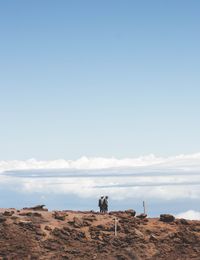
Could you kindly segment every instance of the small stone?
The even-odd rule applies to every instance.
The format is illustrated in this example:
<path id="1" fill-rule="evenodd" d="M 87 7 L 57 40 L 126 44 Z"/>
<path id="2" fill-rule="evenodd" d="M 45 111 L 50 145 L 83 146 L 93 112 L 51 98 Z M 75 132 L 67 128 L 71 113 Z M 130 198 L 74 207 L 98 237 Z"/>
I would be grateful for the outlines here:
<path id="1" fill-rule="evenodd" d="M 154 242 L 158 241 L 157 237 L 155 235 L 151 234 L 149 240 L 152 242 L 156 241 Z"/>
<path id="2" fill-rule="evenodd" d="M 48 231 L 52 231 L 52 228 L 48 226 L 44 226 L 46 227 L 44 229 Z"/>

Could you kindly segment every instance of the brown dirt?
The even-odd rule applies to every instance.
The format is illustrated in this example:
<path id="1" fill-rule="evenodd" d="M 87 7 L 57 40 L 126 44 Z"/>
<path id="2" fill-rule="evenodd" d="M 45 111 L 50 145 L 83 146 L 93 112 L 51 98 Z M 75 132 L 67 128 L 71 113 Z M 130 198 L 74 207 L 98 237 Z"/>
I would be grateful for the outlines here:
<path id="1" fill-rule="evenodd" d="M 171 260 L 187 260 L 200 259 L 200 221 L 191 221 L 177 220 L 167 223 L 161 221 L 157 218 L 139 219 L 133 216 L 130 211 L 124 212 L 115 212 L 107 214 L 102 214 L 93 212 L 63 211 L 52 212 L 27 209 L 18 211 L 14 209 L 0 209 L 0 260 L 49 259 L 78 259 L 115 260 L 130 260 L 146 260 L 154 259 L 160 260 L 164 259 Z M 118 222 L 117 236 L 115 236 L 115 227 L 114 229 L 115 217 Z"/>

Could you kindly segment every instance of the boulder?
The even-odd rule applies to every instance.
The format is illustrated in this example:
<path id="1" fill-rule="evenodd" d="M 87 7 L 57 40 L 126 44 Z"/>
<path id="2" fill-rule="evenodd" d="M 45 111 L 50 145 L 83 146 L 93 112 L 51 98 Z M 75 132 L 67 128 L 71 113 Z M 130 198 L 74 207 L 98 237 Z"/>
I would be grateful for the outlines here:
<path id="1" fill-rule="evenodd" d="M 83 220 L 77 217 L 74 217 L 73 220 L 73 226 L 76 228 L 82 227 L 83 225 Z"/>
<path id="2" fill-rule="evenodd" d="M 167 223 L 172 222 L 176 219 L 175 218 L 173 215 L 169 214 L 161 214 L 160 217 L 160 221 L 167 222 Z"/>
<path id="3" fill-rule="evenodd" d="M 23 210 L 29 210 L 42 211 L 47 211 L 49 210 L 45 208 L 44 209 L 45 205 L 37 205 L 33 207 L 23 208 Z"/>
<path id="4" fill-rule="evenodd" d="M 140 219 L 145 219 L 147 216 L 147 214 L 142 213 L 136 216 L 136 217 Z"/>
<path id="5" fill-rule="evenodd" d="M 129 214 L 134 217 L 136 215 L 136 211 L 132 209 L 129 209 L 124 211 L 128 214 Z"/>
<path id="6" fill-rule="evenodd" d="M 55 219 L 62 220 L 63 221 L 67 218 L 65 217 L 69 215 L 66 213 L 61 212 L 57 211 L 55 211 L 54 214 Z"/>
<path id="7" fill-rule="evenodd" d="M 184 225 L 189 225 L 189 222 L 185 219 L 180 219 L 180 223 Z"/>

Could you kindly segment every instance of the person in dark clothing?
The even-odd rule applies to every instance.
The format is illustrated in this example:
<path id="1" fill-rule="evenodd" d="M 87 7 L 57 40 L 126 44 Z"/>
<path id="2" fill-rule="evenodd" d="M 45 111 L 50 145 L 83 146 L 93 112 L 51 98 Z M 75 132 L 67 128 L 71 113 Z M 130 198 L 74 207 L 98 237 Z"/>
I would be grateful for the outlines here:
<path id="1" fill-rule="evenodd" d="M 103 213 L 107 213 L 108 211 L 108 196 L 104 196 L 106 197 L 103 199 L 102 209 L 103 207 Z"/>
<path id="2" fill-rule="evenodd" d="M 99 199 L 98 207 L 99 206 L 101 214 L 103 211 L 103 206 L 104 196 L 100 196 L 102 197 Z"/>

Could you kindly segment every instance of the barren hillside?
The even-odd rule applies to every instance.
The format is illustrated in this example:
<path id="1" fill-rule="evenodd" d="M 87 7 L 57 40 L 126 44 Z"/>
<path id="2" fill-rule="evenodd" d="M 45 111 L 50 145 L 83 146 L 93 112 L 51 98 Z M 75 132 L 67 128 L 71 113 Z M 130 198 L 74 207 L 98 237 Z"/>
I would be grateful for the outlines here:
<path id="1" fill-rule="evenodd" d="M 94 212 L 60 211 L 50 212 L 38 207 L 20 210 L 10 209 L 0 209 L 0 259 L 12 259 L 16 260 L 31 259 L 98 259 L 108 260 L 115 259 L 121 260 L 130 259 L 152 259 L 185 260 L 200 259 L 200 221 L 173 220 L 164 216 L 162 220 L 158 218 L 146 218 L 142 219 L 135 217 L 134 211 L 130 210 L 121 212 L 111 212 L 105 215 Z M 117 224 L 117 229 L 115 229 L 115 221 Z"/>

